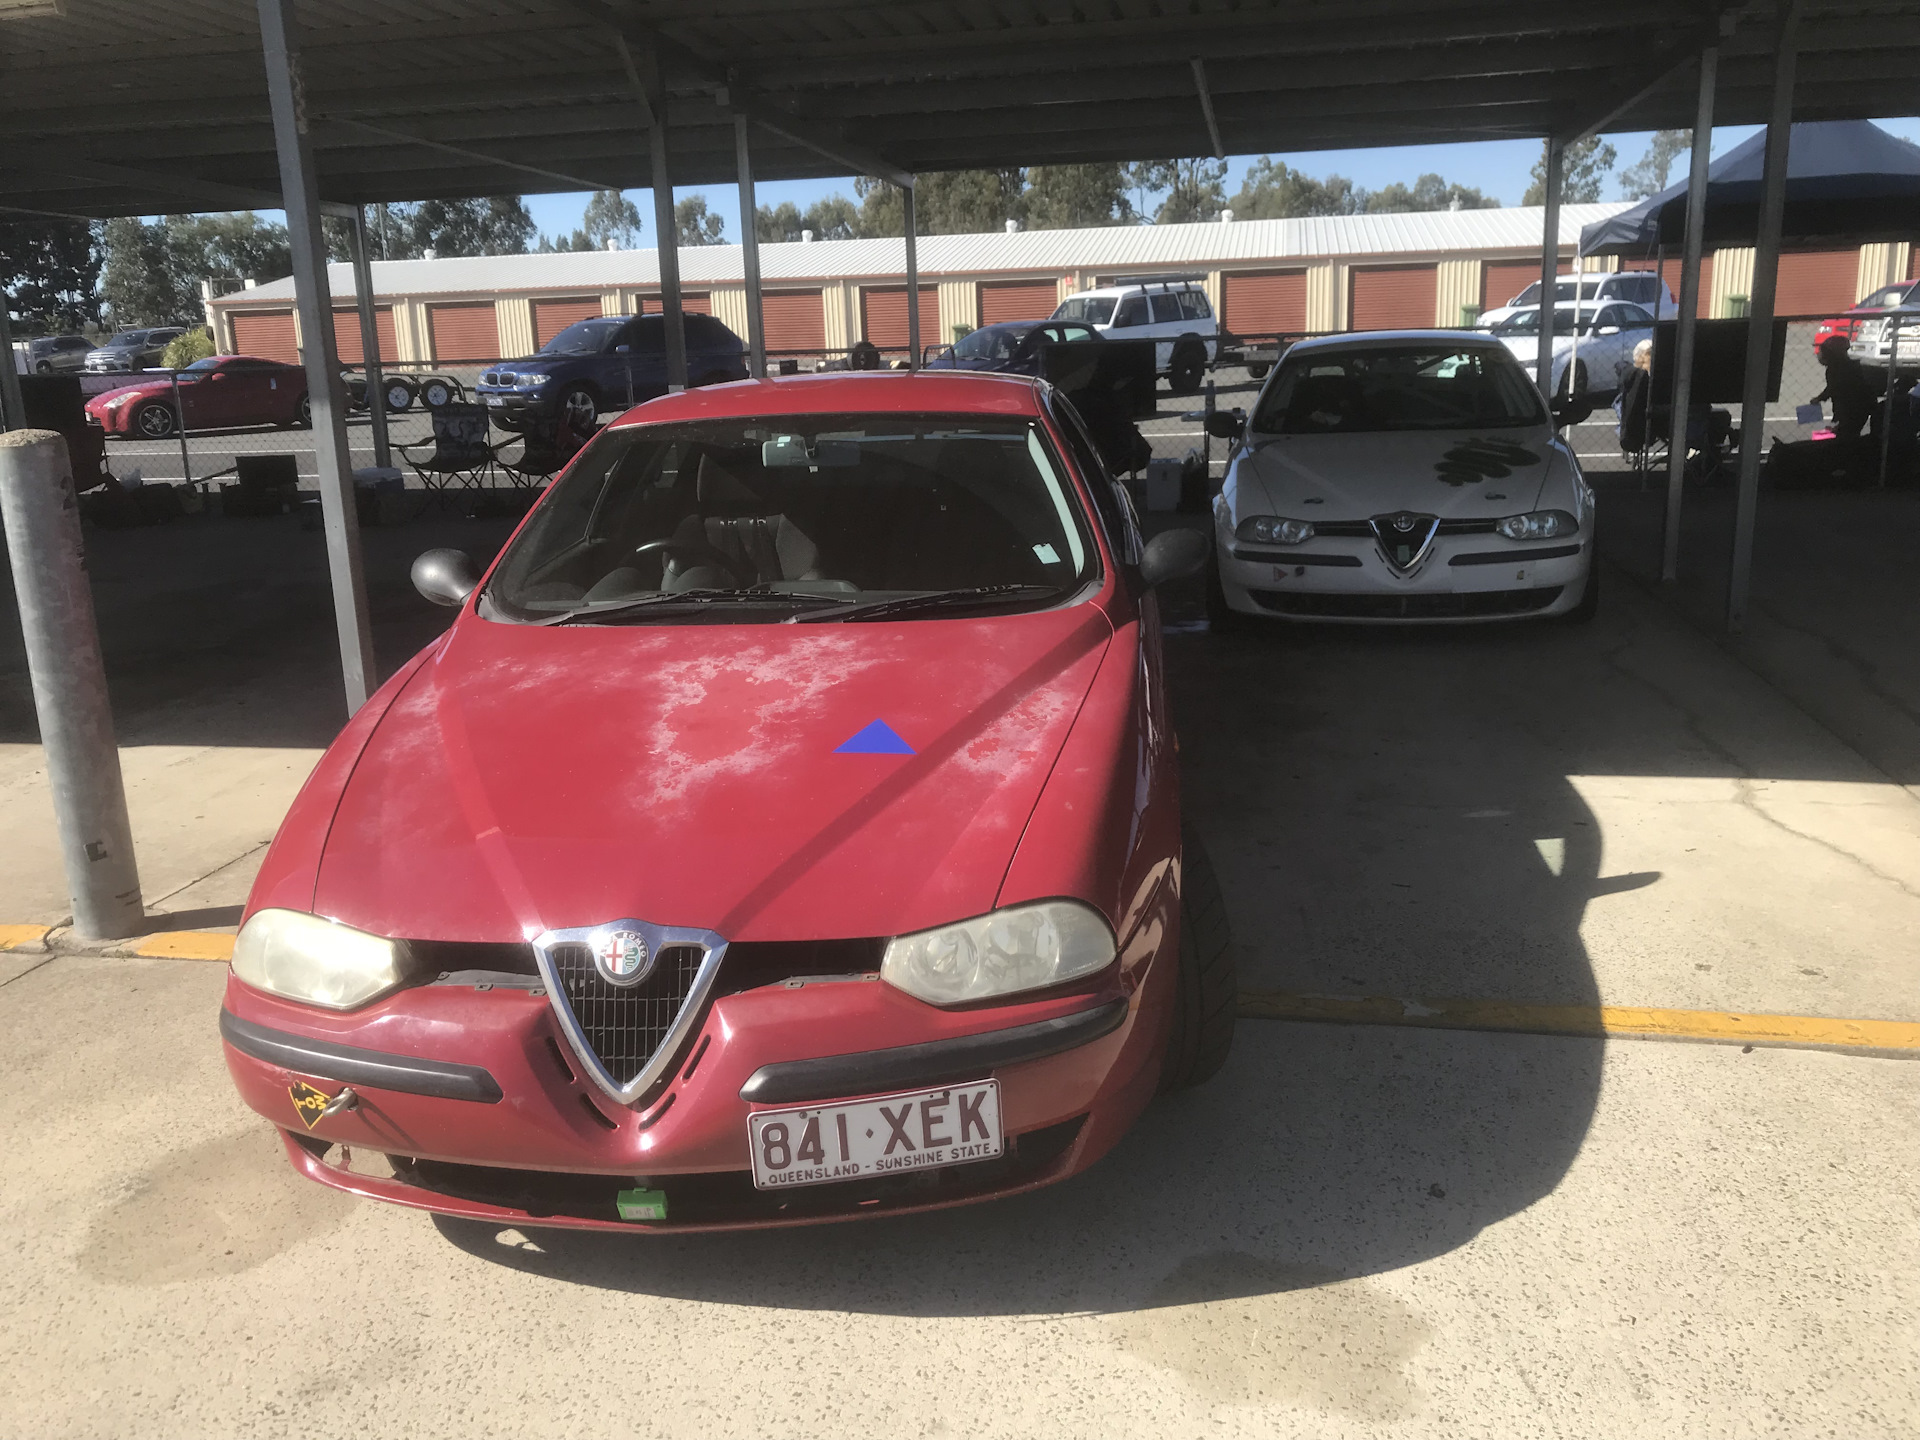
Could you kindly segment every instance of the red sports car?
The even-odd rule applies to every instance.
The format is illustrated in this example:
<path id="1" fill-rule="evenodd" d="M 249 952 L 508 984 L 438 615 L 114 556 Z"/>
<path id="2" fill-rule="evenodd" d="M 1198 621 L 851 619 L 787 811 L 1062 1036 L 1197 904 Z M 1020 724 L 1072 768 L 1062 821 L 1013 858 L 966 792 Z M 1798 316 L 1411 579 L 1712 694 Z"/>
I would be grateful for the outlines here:
<path id="1" fill-rule="evenodd" d="M 430 551 L 415 564 L 416 585 L 461 613 L 360 710 L 321 761 L 283 823 L 250 897 L 220 1020 L 227 1062 L 244 1100 L 282 1130 L 291 1161 L 310 1178 L 368 1197 L 504 1224 L 675 1230 L 806 1222 L 963 1203 L 1051 1182 L 1087 1167 L 1117 1141 L 1157 1089 L 1199 1082 L 1225 1059 L 1233 1018 L 1231 961 L 1217 888 L 1182 828 L 1154 586 L 1204 563 L 1206 537 L 1180 529 L 1142 545 L 1130 506 L 1064 399 L 1036 380 L 944 373 L 737 382 L 646 403 L 598 435 L 550 489 L 482 579 L 458 551 Z"/>
<path id="2" fill-rule="evenodd" d="M 1863 299 L 1841 316 L 1819 321 L 1813 341 L 1815 351 L 1829 336 L 1840 335 L 1850 342 L 1856 339 L 1861 321 L 1920 298 L 1920 280 L 1908 280 L 1884 286 Z"/>
<path id="3" fill-rule="evenodd" d="M 312 422 L 304 369 L 298 366 L 246 356 L 218 356 L 196 361 L 178 373 L 178 400 L 187 430 L 204 430 L 261 425 L 306 426 Z M 172 437 L 181 418 L 175 411 L 174 385 L 168 376 L 157 376 L 95 396 L 85 410 L 110 435 L 155 439 Z"/>

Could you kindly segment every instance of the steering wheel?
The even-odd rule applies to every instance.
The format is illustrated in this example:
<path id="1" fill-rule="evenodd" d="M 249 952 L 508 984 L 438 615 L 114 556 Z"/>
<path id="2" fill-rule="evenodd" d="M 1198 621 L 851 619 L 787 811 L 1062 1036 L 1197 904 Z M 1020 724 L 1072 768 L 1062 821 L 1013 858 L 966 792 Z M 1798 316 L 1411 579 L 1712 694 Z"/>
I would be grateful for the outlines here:
<path id="1" fill-rule="evenodd" d="M 742 570 L 739 562 L 705 543 L 683 541 L 668 537 L 645 542 L 631 551 L 631 559 L 654 552 L 682 555 L 718 566 L 747 589 L 757 583 L 757 575 Z"/>

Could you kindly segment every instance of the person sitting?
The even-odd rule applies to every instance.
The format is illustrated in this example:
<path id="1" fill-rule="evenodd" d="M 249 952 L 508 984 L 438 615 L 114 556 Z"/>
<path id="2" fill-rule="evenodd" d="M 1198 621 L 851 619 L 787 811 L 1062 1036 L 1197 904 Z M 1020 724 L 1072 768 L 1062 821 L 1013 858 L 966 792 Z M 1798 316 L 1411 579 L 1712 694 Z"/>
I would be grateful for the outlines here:
<path id="1" fill-rule="evenodd" d="M 1817 353 L 1819 362 L 1827 372 L 1826 387 L 1810 401 L 1814 404 L 1831 402 L 1833 417 L 1831 427 L 1834 436 L 1841 440 L 1856 440 L 1871 421 L 1876 397 L 1860 363 L 1849 356 L 1850 343 L 1844 335 L 1830 335 L 1820 343 Z"/>

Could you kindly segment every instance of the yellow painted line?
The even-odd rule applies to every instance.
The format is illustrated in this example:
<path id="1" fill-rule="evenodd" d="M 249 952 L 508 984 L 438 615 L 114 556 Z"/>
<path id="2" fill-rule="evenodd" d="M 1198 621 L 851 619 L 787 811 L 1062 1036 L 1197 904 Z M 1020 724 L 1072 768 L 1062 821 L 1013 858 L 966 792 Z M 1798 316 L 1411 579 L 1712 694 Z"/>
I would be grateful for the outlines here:
<path id="1" fill-rule="evenodd" d="M 52 927 L 42 925 L 26 925 L 10 924 L 0 926 L 0 950 L 12 950 L 40 946 Z"/>
<path id="2" fill-rule="evenodd" d="M 169 958 L 226 962 L 231 960 L 235 937 L 229 934 L 189 931 L 155 933 L 134 942 L 128 953 L 144 958 Z"/>
<path id="3" fill-rule="evenodd" d="M 1910 1052 L 1920 1051 L 1920 1022 L 1663 1009 L 1646 1007 L 1550 1005 L 1467 999 L 1410 1000 L 1393 997 L 1344 997 L 1272 992 L 1242 992 L 1237 1009 L 1242 1017 L 1371 1025 L 1474 1030 L 1588 1037 L 1658 1038 L 1733 1043 L 1834 1047 Z"/>

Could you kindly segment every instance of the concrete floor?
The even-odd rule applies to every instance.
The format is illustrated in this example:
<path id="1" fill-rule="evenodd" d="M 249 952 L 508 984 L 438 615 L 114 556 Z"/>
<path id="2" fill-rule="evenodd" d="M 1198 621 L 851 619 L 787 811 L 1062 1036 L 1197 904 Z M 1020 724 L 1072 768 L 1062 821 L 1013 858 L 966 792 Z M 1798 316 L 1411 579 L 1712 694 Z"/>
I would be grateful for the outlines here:
<path id="1" fill-rule="evenodd" d="M 659 1239 L 503 1231 L 355 1202 L 293 1178 L 270 1132 L 233 1099 L 213 1032 L 223 969 L 203 962 L 13 957 L 0 973 L 0 1128 L 11 1150 L 0 1210 L 9 1263 L 0 1269 L 0 1434 L 30 1436 L 490 1435 L 839 1436 L 1910 1436 L 1920 1429 L 1920 1064 L 1796 1050 L 1243 1021 L 1228 1070 L 1199 1092 L 1159 1102 L 1113 1156 L 1067 1186 L 967 1211 L 801 1232 Z M 1191 590 L 1169 596 L 1170 650 L 1188 804 L 1222 872 L 1247 989 L 1685 1007 L 1920 1020 L 1920 800 L 1613 570 L 1594 627 L 1205 635 Z M 272 768 L 324 737 L 324 687 L 305 670 L 330 640 L 325 611 L 263 619 L 297 582 L 267 576 L 257 612 L 206 607 L 202 684 L 178 684 L 157 657 L 117 682 L 136 742 L 201 748 L 203 772 L 255 777 L 228 844 L 271 811 Z M 393 664 L 438 617 L 405 601 L 398 544 L 374 579 Z M 250 694 L 279 697 L 245 725 L 220 674 L 253 667 Z"/>

